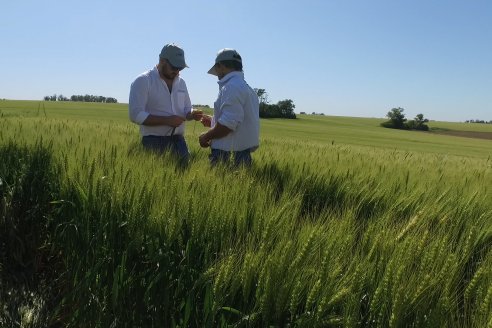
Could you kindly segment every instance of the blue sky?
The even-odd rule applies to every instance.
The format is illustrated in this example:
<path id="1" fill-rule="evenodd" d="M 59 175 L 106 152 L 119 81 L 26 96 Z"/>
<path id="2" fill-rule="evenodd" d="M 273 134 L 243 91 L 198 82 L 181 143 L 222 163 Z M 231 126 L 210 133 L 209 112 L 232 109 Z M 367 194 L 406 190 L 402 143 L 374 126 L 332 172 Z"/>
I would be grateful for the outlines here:
<path id="1" fill-rule="evenodd" d="M 183 47 L 189 68 L 180 73 L 187 83 L 193 104 L 213 105 L 218 89 L 215 77 L 207 74 L 218 50 L 225 47 L 235 48 L 242 55 L 246 79 L 252 87 L 266 89 L 271 103 L 286 99 L 293 99 L 297 111 L 314 112 L 340 116 L 383 117 L 392 107 L 403 107 L 408 119 L 422 112 L 429 119 L 452 121 L 472 119 L 492 120 L 492 1 L 397 0 L 289 1 L 271 0 L 229 1 L 225 0 L 135 1 L 16 0 L 3 2 L 0 18 L 0 99 L 42 99 L 45 95 L 62 94 L 68 97 L 74 94 L 91 94 L 117 98 L 119 102 L 127 103 L 130 84 L 137 75 L 153 67 L 164 44 L 174 42 Z"/>

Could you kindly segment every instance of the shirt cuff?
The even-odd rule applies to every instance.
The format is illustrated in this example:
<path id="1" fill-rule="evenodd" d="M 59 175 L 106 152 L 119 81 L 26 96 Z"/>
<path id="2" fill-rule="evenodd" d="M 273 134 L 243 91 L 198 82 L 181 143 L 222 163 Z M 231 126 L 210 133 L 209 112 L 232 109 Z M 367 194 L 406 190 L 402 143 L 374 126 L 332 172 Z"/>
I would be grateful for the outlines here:
<path id="1" fill-rule="evenodd" d="M 147 118 L 150 114 L 144 111 L 143 111 L 139 113 L 138 114 L 135 121 L 137 124 L 142 125 L 143 123 Z"/>
<path id="2" fill-rule="evenodd" d="M 230 129 L 234 131 L 236 128 L 238 124 L 235 122 L 226 121 L 221 118 L 217 122 L 224 126 L 225 126 Z"/>
<path id="3" fill-rule="evenodd" d="M 189 122 L 189 120 L 193 120 L 193 117 L 188 118 L 188 115 L 190 115 L 192 111 L 192 109 L 188 110 L 190 111 L 185 112 L 185 117 Z"/>

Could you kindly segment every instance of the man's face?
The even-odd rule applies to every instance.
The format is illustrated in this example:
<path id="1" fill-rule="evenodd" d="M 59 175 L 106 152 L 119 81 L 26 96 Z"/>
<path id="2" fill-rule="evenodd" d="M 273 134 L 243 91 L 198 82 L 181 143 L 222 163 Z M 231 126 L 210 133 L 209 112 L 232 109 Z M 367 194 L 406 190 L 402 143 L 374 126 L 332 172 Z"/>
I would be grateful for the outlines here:
<path id="1" fill-rule="evenodd" d="M 225 69 L 226 67 L 220 63 L 219 62 L 214 65 L 215 69 L 216 72 L 219 80 L 221 80 L 227 73 L 227 71 Z"/>
<path id="2" fill-rule="evenodd" d="M 167 59 L 161 59 L 159 65 L 158 69 L 161 77 L 164 79 L 170 80 L 174 80 L 175 77 L 179 75 L 179 72 L 184 68 L 179 68 L 172 65 L 170 63 Z"/>

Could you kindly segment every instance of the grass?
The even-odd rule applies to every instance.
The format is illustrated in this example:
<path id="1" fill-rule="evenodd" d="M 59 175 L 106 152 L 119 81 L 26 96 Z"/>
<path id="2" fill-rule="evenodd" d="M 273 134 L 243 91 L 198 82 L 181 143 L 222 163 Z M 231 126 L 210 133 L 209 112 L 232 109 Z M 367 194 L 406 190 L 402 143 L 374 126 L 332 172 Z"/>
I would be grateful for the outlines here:
<path id="1" fill-rule="evenodd" d="M 315 327 L 410 326 L 485 327 L 492 324 L 492 165 L 490 141 L 379 128 L 377 119 L 302 116 L 296 121 L 261 120 L 261 147 L 254 154 L 255 166 L 250 172 L 208 168 L 207 151 L 199 148 L 195 139 L 204 128 L 189 122 L 186 137 L 192 153 L 192 164 L 182 172 L 169 157 L 157 157 L 140 150 L 137 126 L 128 123 L 125 105 L 76 104 L 89 110 L 72 108 L 75 104 L 50 104 L 38 110 L 38 102 L 4 102 L 0 102 L 0 167 L 2 211 L 0 218 L 0 278 L 0 324 L 82 326 L 180 326 L 213 327 L 230 325 L 242 327 L 277 326 Z M 23 279 L 14 278 L 17 271 L 24 272 Z"/>

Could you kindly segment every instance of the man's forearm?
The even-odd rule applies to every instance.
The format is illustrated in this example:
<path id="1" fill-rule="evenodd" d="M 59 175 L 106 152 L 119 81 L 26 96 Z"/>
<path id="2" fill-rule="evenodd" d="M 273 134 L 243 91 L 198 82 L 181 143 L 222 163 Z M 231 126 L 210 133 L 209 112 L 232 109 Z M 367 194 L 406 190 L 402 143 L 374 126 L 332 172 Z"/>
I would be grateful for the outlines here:
<path id="1" fill-rule="evenodd" d="M 216 125 L 205 134 L 207 139 L 210 140 L 215 139 L 219 139 L 224 137 L 228 135 L 232 130 L 225 126 L 219 123 L 216 124 Z"/>
<path id="2" fill-rule="evenodd" d="M 215 139 L 219 139 L 224 137 L 228 135 L 232 130 L 225 126 L 220 124 L 221 123 L 217 123 L 214 127 L 203 133 L 199 136 L 199 142 L 201 147 L 209 147 L 211 143 L 211 140 Z"/>
<path id="3" fill-rule="evenodd" d="M 184 122 L 185 119 L 181 117 L 173 115 L 174 116 L 159 116 L 150 114 L 145 120 L 142 124 L 144 125 L 151 126 L 167 125 L 169 126 L 176 127 L 180 125 Z"/>

